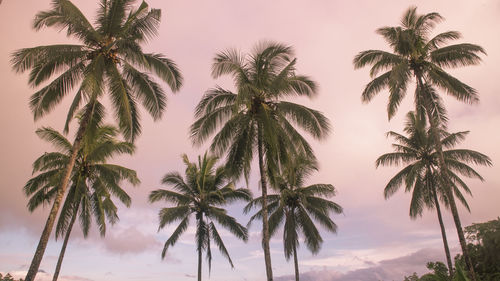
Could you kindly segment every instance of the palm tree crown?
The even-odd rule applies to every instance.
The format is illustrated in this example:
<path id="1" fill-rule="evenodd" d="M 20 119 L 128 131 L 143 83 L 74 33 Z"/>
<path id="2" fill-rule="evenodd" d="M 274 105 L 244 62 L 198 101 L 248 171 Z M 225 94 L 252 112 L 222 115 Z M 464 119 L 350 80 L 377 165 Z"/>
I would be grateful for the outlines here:
<path id="1" fill-rule="evenodd" d="M 261 139 L 267 162 L 270 167 L 278 158 L 279 152 L 284 150 L 287 144 L 299 151 L 304 151 L 312 155 L 311 149 L 307 142 L 293 126 L 295 124 L 315 138 L 321 139 L 326 137 L 329 132 L 330 126 L 328 119 L 322 113 L 300 105 L 286 101 L 282 99 L 298 96 L 314 97 L 317 93 L 317 84 L 308 77 L 295 74 L 296 59 L 292 48 L 278 43 L 270 42 L 260 42 L 250 55 L 244 56 L 234 49 L 227 50 L 216 55 L 212 68 L 212 77 L 217 78 L 223 75 L 229 75 L 233 78 L 237 93 L 218 87 L 207 91 L 197 107 L 195 115 L 197 119 L 191 127 L 192 140 L 196 144 L 201 144 L 211 135 L 216 132 L 212 142 L 211 149 L 220 155 L 228 150 L 227 160 L 235 174 L 239 175 L 243 172 L 247 177 L 250 170 L 250 164 L 257 147 L 258 139 Z"/>
<path id="2" fill-rule="evenodd" d="M 132 8 L 133 0 L 101 0 L 95 24 L 91 24 L 76 6 L 69 0 L 52 0 L 50 10 L 37 13 L 32 26 L 37 30 L 47 27 L 66 29 L 67 35 L 81 42 L 77 44 L 52 45 L 21 49 L 12 54 L 13 69 L 19 72 L 30 71 L 29 84 L 34 87 L 49 83 L 31 96 L 30 105 L 36 120 L 51 110 L 68 94 L 76 88 L 76 93 L 68 113 L 65 131 L 69 130 L 67 125 L 84 99 L 88 101 L 100 98 L 105 92 L 109 93 L 120 129 L 126 138 L 132 140 L 140 133 L 139 113 L 136 102 L 141 102 L 155 120 L 160 119 L 166 104 L 166 95 L 161 86 L 153 80 L 149 72 L 153 73 L 170 86 L 173 91 L 178 91 L 182 83 L 182 77 L 175 63 L 161 54 L 143 52 L 141 44 L 157 35 L 161 14 L 160 9 L 150 9 L 145 1 L 138 8 Z"/>
<path id="3" fill-rule="evenodd" d="M 221 207 L 238 200 L 250 201 L 251 197 L 250 191 L 242 188 L 235 189 L 233 182 L 229 180 L 229 175 L 223 166 L 215 167 L 218 158 L 206 154 L 198 159 L 198 164 L 190 162 L 186 155 L 182 156 L 186 169 L 184 178 L 177 172 L 168 173 L 162 178 L 162 183 L 171 186 L 175 191 L 160 189 L 151 192 L 149 199 L 151 203 L 163 200 L 175 206 L 161 209 L 159 213 L 159 229 L 178 220 L 182 221 L 165 243 L 162 253 L 164 259 L 169 247 L 174 245 L 189 225 L 190 220 L 193 214 L 197 223 L 196 230 L 196 241 L 199 257 L 198 280 L 201 280 L 201 255 L 205 250 L 208 263 L 210 269 L 212 257 L 210 243 L 214 241 L 222 255 L 227 258 L 231 266 L 234 267 L 233 263 L 214 222 L 229 230 L 232 234 L 246 242 L 248 238 L 247 229 L 241 225 Z"/>
<path id="4" fill-rule="evenodd" d="M 104 237 L 106 230 L 106 220 L 113 224 L 118 220 L 117 207 L 113 201 L 113 197 L 118 198 L 125 206 L 129 207 L 132 200 L 119 184 L 124 180 L 136 186 L 139 182 L 136 172 L 122 166 L 106 163 L 110 158 L 123 154 L 131 154 L 135 151 L 133 144 L 116 140 L 119 131 L 111 126 L 98 126 L 87 133 L 79 150 L 78 155 L 71 179 L 71 184 L 58 219 L 56 230 L 56 238 L 65 234 L 65 238 L 53 279 L 57 279 L 66 247 L 74 223 L 79 213 L 80 223 L 84 236 L 87 237 L 91 224 L 92 215 L 98 226 L 100 234 Z M 60 181 L 73 150 L 71 142 L 58 132 L 50 128 L 37 129 L 38 137 L 50 142 L 60 151 L 45 153 L 36 160 L 33 165 L 33 173 L 39 173 L 27 182 L 24 188 L 26 195 L 31 196 L 28 203 L 28 208 L 31 212 L 41 205 L 54 200 Z"/>
<path id="5" fill-rule="evenodd" d="M 297 250 L 299 243 L 299 231 L 303 235 L 306 246 L 315 255 L 319 250 L 323 241 L 319 231 L 314 223 L 314 220 L 318 221 L 321 225 L 331 232 L 336 233 L 337 226 L 330 217 L 330 213 L 343 213 L 342 207 L 336 203 L 327 199 L 335 195 L 335 188 L 330 184 L 315 184 L 304 186 L 306 178 L 317 170 L 316 162 L 301 155 L 300 155 L 283 168 L 281 174 L 275 174 L 272 181 L 275 189 L 279 190 L 279 194 L 274 194 L 268 195 L 269 203 L 268 208 L 270 213 L 269 222 L 269 230 L 271 235 L 275 234 L 284 221 L 283 238 L 285 258 L 288 260 L 292 255 L 294 256 L 296 275 L 296 281 L 299 277 L 298 271 Z M 252 209 L 257 207 L 261 208 L 258 212 L 251 217 L 249 224 L 256 219 L 262 219 L 262 197 L 253 199 L 243 210 L 248 213 Z"/>
<path id="6" fill-rule="evenodd" d="M 450 95 L 461 101 L 472 103 L 479 101 L 476 90 L 462 82 L 448 73 L 444 69 L 478 64 L 481 60 L 478 54 L 486 54 L 485 50 L 480 46 L 468 43 L 463 43 L 451 45 L 445 45 L 451 40 L 461 39 L 461 34 L 456 31 L 447 31 L 431 37 L 431 32 L 437 23 L 443 20 L 442 16 L 437 13 L 430 13 L 421 15 L 417 14 L 416 7 L 410 7 L 404 14 L 401 20 L 401 25 L 396 27 L 383 27 L 376 30 L 385 39 L 392 49 L 393 53 L 379 50 L 369 50 L 360 52 L 353 60 L 355 68 L 360 68 L 371 64 L 370 76 L 374 79 L 367 84 L 362 94 L 362 102 L 368 102 L 383 89 L 387 88 L 390 94 L 387 109 L 389 119 L 394 116 L 400 103 L 405 96 L 412 76 L 416 78 L 417 86 L 415 101 L 417 109 L 423 109 L 424 99 L 432 99 L 435 106 L 439 106 L 439 97 L 435 94 L 430 95 L 424 90 L 425 85 L 438 87 Z"/>
<path id="7" fill-rule="evenodd" d="M 384 154 L 377 159 L 376 166 L 407 165 L 389 181 L 384 190 L 384 197 L 388 198 L 398 191 L 403 184 L 407 192 L 412 192 L 412 196 L 410 208 L 410 216 L 414 218 L 422 214 L 424 207 L 435 208 L 433 197 L 434 189 L 445 204 L 449 207 L 449 200 L 441 185 L 438 163 L 438 155 L 431 133 L 424 120 L 419 119 L 414 112 L 409 112 L 404 130 L 407 136 L 391 131 L 386 134 L 397 141 L 393 145 L 395 152 Z M 441 130 L 441 144 L 446 148 L 443 152 L 451 180 L 454 195 L 469 209 L 467 202 L 461 191 L 471 194 L 469 187 L 461 178 L 462 176 L 484 180 L 469 164 L 491 166 L 492 162 L 489 157 L 476 151 L 465 149 L 451 149 L 462 141 L 469 132 L 465 131 L 450 134 L 445 131 Z"/>

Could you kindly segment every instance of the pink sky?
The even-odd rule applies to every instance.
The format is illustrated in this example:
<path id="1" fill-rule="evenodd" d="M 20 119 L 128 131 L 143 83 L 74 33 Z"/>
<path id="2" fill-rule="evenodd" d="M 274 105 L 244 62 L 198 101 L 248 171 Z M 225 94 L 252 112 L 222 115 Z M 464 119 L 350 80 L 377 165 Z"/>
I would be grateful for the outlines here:
<path id="1" fill-rule="evenodd" d="M 489 52 L 481 65 L 451 71 L 455 76 L 479 90 L 481 101 L 478 105 L 469 105 L 445 98 L 450 117 L 450 131 L 471 130 L 470 134 L 461 147 L 477 150 L 491 157 L 494 164 L 492 168 L 477 167 L 486 182 L 467 180 L 475 196 L 469 200 L 472 214 L 461 211 L 463 225 L 494 219 L 500 215 L 500 175 L 495 164 L 500 162 L 500 132 L 500 87 L 498 82 L 500 59 L 500 36 L 497 31 L 500 24 L 500 2 L 493 0 L 399 1 L 318 1 L 263 0 L 245 1 L 223 0 L 199 1 L 171 1 L 149 0 L 150 7 L 161 8 L 163 14 L 159 37 L 152 41 L 145 49 L 165 54 L 178 64 L 185 78 L 185 85 L 177 95 L 169 95 L 167 111 L 162 120 L 156 123 L 144 112 L 142 116 L 143 132 L 137 143 L 135 156 L 116 159 L 118 163 L 137 170 L 142 183 L 138 188 L 126 187 L 134 198 L 131 209 L 119 208 L 120 222 L 109 230 L 105 240 L 94 234 L 86 240 L 82 239 L 81 231 L 76 226 L 62 269 L 63 280 L 162 280 L 167 276 L 172 280 L 192 280 L 197 271 L 193 232 L 189 231 L 163 262 L 160 258 L 161 248 L 173 227 L 157 233 L 157 212 L 162 204 L 148 205 L 146 198 L 150 191 L 159 187 L 160 178 L 169 171 L 183 171 L 180 153 L 186 153 L 192 158 L 202 153 L 204 148 L 192 148 L 188 139 L 188 129 L 193 120 L 193 110 L 205 90 L 217 84 L 229 88 L 233 87 L 228 79 L 214 81 L 210 76 L 211 61 L 215 53 L 232 46 L 247 52 L 258 40 L 269 39 L 295 46 L 298 72 L 313 77 L 320 85 L 320 95 L 315 99 L 298 101 L 322 112 L 333 122 L 333 134 L 325 141 L 312 143 L 321 164 L 320 172 L 310 178 L 310 183 L 332 183 L 339 191 L 334 200 L 345 208 L 345 214 L 334 218 L 339 226 L 339 235 L 324 234 L 325 243 L 317 257 L 301 248 L 299 255 L 302 272 L 326 280 L 370 280 L 366 272 L 392 280 L 415 271 L 422 271 L 425 262 L 409 263 L 413 253 L 417 252 L 427 260 L 442 259 L 440 235 L 435 214 L 428 211 L 421 220 L 411 221 L 408 216 L 409 195 L 400 193 L 385 202 L 382 191 L 386 183 L 395 172 L 396 168 L 375 168 L 374 161 L 380 155 L 390 151 L 391 140 L 384 138 L 387 130 L 401 131 L 405 113 L 412 108 L 411 93 L 401 106 L 395 118 L 388 123 L 386 112 L 387 93 L 383 92 L 369 104 L 362 104 L 359 98 L 364 86 L 369 80 L 368 69 L 353 70 L 352 59 L 359 51 L 370 49 L 388 49 L 384 41 L 374 32 L 377 27 L 397 24 L 402 13 L 411 5 L 417 5 L 420 13 L 438 12 L 447 19 L 435 31 L 458 30 L 463 34 L 463 42 L 479 44 Z M 17 75 L 10 70 L 9 54 L 16 49 L 40 45 L 68 42 L 64 34 L 52 30 L 32 31 L 30 24 L 37 11 L 48 9 L 50 0 L 5 0 L 0 6 L 0 33 L 4 39 L 0 45 L 0 83 L 3 100 L 0 104 L 0 129 L 2 133 L 0 149 L 0 272 L 24 272 L 31 259 L 48 212 L 48 207 L 30 214 L 25 207 L 27 201 L 22 192 L 22 187 L 31 175 L 31 164 L 37 156 L 53 149 L 37 138 L 34 132 L 38 127 L 49 125 L 61 131 L 70 100 L 66 99 L 49 115 L 34 123 L 27 101 L 34 90 L 27 86 L 27 75 Z M 214 256 L 211 280 L 263 280 L 264 272 L 258 224 L 253 224 L 248 245 L 226 236 L 235 266 L 233 271 L 221 255 Z M 271 244 L 275 276 L 287 281 L 294 268 L 283 259 L 281 239 L 277 235 Z M 49 276 L 53 271 L 60 245 L 51 240 L 41 267 Z M 92 18 L 97 5 L 95 0 L 73 0 L 88 17 Z M 445 218 L 452 249 L 459 247 L 451 217 L 447 212 Z M 248 222 L 237 205 L 229 211 L 243 223 Z M 255 173 L 250 182 L 250 189 L 257 194 Z M 398 269 L 384 277 L 380 271 L 390 267 Z"/>

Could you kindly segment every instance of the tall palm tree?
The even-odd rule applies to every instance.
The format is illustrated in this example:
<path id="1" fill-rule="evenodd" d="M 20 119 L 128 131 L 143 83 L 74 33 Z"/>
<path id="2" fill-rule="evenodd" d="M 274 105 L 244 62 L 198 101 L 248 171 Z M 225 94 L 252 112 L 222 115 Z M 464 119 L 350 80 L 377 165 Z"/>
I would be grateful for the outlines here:
<path id="1" fill-rule="evenodd" d="M 197 106 L 195 115 L 197 119 L 191 127 L 192 140 L 196 144 L 200 144 L 207 140 L 212 134 L 216 133 L 212 141 L 211 148 L 218 156 L 227 152 L 227 165 L 233 175 L 239 176 L 243 174 L 248 179 L 254 154 L 257 151 L 259 167 L 263 206 L 263 246 L 267 279 L 269 281 L 273 280 L 269 242 L 269 231 L 267 205 L 267 179 L 268 169 L 277 168 L 294 150 L 313 156 L 311 147 L 294 126 L 299 127 L 317 139 L 323 139 L 328 135 L 330 128 L 329 120 L 320 112 L 298 104 L 287 101 L 285 99 L 298 96 L 312 97 L 317 94 L 317 84 L 308 77 L 295 74 L 296 59 L 292 48 L 279 43 L 269 42 L 262 42 L 256 46 L 250 55 L 242 55 L 238 50 L 230 49 L 216 55 L 212 68 L 212 77 L 217 78 L 223 75 L 229 75 L 234 79 L 236 93 L 217 87 L 207 91 Z"/>
<path id="2" fill-rule="evenodd" d="M 71 232 L 75 222 L 78 216 L 84 236 L 87 237 L 91 223 L 91 217 L 93 216 L 99 228 L 100 235 L 104 236 L 106 231 L 106 220 L 112 224 L 118 221 L 117 208 L 113 201 L 114 196 L 129 208 L 131 201 L 129 196 L 120 186 L 120 181 L 125 180 L 134 185 L 139 183 L 136 172 L 122 166 L 106 163 L 111 157 L 123 154 L 131 154 L 135 151 L 133 144 L 116 140 L 118 132 L 113 126 L 100 126 L 91 134 L 87 133 L 82 141 L 71 179 L 71 183 L 58 220 L 56 230 L 56 238 L 64 235 L 64 240 L 52 280 L 57 280 Z M 40 173 L 28 181 L 24 188 L 26 195 L 31 196 L 28 203 L 28 210 L 33 211 L 40 206 L 53 200 L 56 195 L 59 183 L 64 173 L 64 169 L 71 156 L 72 148 L 71 142 L 58 132 L 50 128 L 37 129 L 37 135 L 44 140 L 51 142 L 60 152 L 45 153 L 36 160 L 33 165 L 33 173 Z"/>
<path id="3" fill-rule="evenodd" d="M 387 199 L 397 192 L 401 186 L 405 185 L 405 192 L 412 192 L 409 215 L 412 219 L 422 215 L 424 207 L 431 209 L 436 208 L 445 250 L 450 277 L 453 277 L 453 269 L 439 202 L 438 195 L 444 203 L 446 207 L 450 207 L 450 201 L 445 190 L 441 184 L 438 166 L 439 158 L 434 140 L 424 118 L 420 120 L 414 112 L 409 112 L 404 130 L 407 136 L 391 131 L 386 135 L 393 137 L 396 141 L 393 145 L 395 152 L 384 154 L 377 159 L 376 166 L 403 165 L 406 166 L 389 181 L 384 190 L 384 195 Z M 464 131 L 450 134 L 440 130 L 440 141 L 445 149 L 443 152 L 454 194 L 463 205 L 469 210 L 467 202 L 460 189 L 471 195 L 470 189 L 460 176 L 484 180 L 469 164 L 490 166 L 492 164 L 489 157 L 476 151 L 465 149 L 451 149 L 466 137 L 469 131 Z"/>
<path id="4" fill-rule="evenodd" d="M 182 77 L 175 63 L 161 54 L 143 52 L 141 45 L 156 36 L 160 23 L 161 11 L 157 9 L 150 9 L 144 0 L 137 8 L 133 7 L 134 0 L 101 0 L 97 13 L 97 18 L 93 26 L 80 10 L 69 0 L 52 0 L 50 10 L 40 12 L 35 16 L 33 27 L 37 31 L 45 27 L 52 27 L 67 31 L 67 35 L 82 43 L 70 44 L 52 45 L 21 49 L 13 53 L 11 62 L 15 71 L 20 72 L 30 71 L 29 85 L 35 87 L 47 84 L 31 96 L 30 107 L 36 120 L 48 113 L 69 93 L 75 91 L 73 101 L 69 109 L 65 127 L 66 132 L 69 128 L 69 122 L 82 104 L 86 101 L 85 111 L 73 145 L 74 149 L 62 180 L 28 272 L 25 281 L 33 281 L 43 256 L 61 202 L 71 176 L 81 141 L 87 126 L 96 109 L 95 104 L 105 93 L 109 94 L 120 129 L 127 140 L 134 140 L 141 132 L 137 102 L 142 104 L 155 120 L 161 119 L 166 103 L 166 95 L 161 85 L 156 82 L 149 73 L 153 73 L 170 87 L 173 92 L 178 91 L 182 84 Z"/>
<path id="5" fill-rule="evenodd" d="M 308 186 L 304 186 L 305 180 L 312 172 L 317 171 L 317 166 L 314 160 L 308 159 L 302 155 L 290 161 L 283 169 L 282 175 L 275 175 L 273 182 L 275 188 L 279 190 L 279 194 L 274 194 L 268 195 L 269 204 L 267 209 L 270 213 L 269 222 L 269 226 L 270 236 L 274 235 L 280 226 L 284 223 L 283 235 L 284 253 L 288 261 L 293 254 L 295 271 L 295 279 L 299 281 L 299 269 L 298 264 L 297 249 L 299 245 L 299 231 L 304 237 L 304 241 L 308 249 L 315 255 L 319 250 L 323 241 L 319 231 L 313 221 L 313 219 L 317 221 L 328 230 L 334 233 L 337 231 L 337 226 L 330 217 L 330 213 L 342 213 L 342 207 L 336 203 L 327 199 L 325 199 L 335 195 L 335 188 L 330 184 L 313 184 Z M 245 208 L 243 212 L 248 213 L 252 208 L 260 207 L 259 211 L 251 217 L 249 224 L 256 219 L 261 219 L 263 211 L 262 206 L 262 197 L 253 199 Z"/>
<path id="6" fill-rule="evenodd" d="M 162 178 L 162 183 L 170 186 L 177 191 L 159 189 L 151 192 L 149 199 L 151 203 L 163 200 L 175 206 L 161 209 L 159 213 L 159 230 L 167 225 L 179 220 L 181 221 L 177 227 L 165 243 L 162 253 L 162 258 L 164 258 L 169 247 L 174 245 L 189 225 L 190 219 L 194 214 L 196 222 L 196 243 L 198 255 L 198 281 L 202 281 L 202 254 L 205 250 L 210 271 L 212 258 L 211 251 L 211 241 L 215 242 L 222 255 L 226 257 L 231 266 L 234 267 L 228 251 L 216 227 L 215 222 L 228 230 L 238 238 L 244 241 L 248 240 L 248 230 L 237 222 L 235 218 L 230 216 L 223 207 L 229 203 L 239 200 L 251 201 L 251 194 L 248 190 L 243 188 L 235 189 L 234 184 L 230 179 L 227 169 L 223 166 L 215 167 L 218 157 L 210 156 L 205 153 L 203 157 L 198 156 L 198 165 L 189 161 L 188 157 L 184 154 L 182 158 L 186 167 L 184 179 L 178 172 L 169 172 Z"/>
<path id="7" fill-rule="evenodd" d="M 442 146 L 439 133 L 440 127 L 445 128 L 447 119 L 445 109 L 435 88 L 439 88 L 458 100 L 469 103 L 474 103 L 479 100 L 476 90 L 449 74 L 443 69 L 479 64 L 481 60 L 480 53 L 485 54 L 484 49 L 480 46 L 468 43 L 463 43 L 445 46 L 449 41 L 459 39 L 462 35 L 456 31 L 449 31 L 430 37 L 431 30 L 443 19 L 438 13 L 417 14 L 416 7 L 410 7 L 403 15 L 400 26 L 378 28 L 377 33 L 383 36 L 392 49 L 393 53 L 379 50 L 369 50 L 360 52 L 353 60 L 355 68 L 360 68 L 372 64 L 370 74 L 373 80 L 367 84 L 362 94 L 362 102 L 368 102 L 384 88 L 388 88 L 390 93 L 387 109 L 389 119 L 393 117 L 401 101 L 405 96 L 411 80 L 415 78 L 416 86 L 414 103 L 418 114 L 426 114 L 431 126 L 431 132 L 435 142 L 438 155 L 438 162 L 445 190 L 450 201 L 450 205 L 461 247 L 473 280 L 476 280 L 467 250 L 466 242 L 451 187 L 452 184 L 442 151 Z"/>

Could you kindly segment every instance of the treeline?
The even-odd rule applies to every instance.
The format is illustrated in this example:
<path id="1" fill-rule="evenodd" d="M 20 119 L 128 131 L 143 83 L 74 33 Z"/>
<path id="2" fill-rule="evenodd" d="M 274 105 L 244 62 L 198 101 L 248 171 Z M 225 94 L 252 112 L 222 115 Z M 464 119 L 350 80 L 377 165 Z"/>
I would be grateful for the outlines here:
<path id="1" fill-rule="evenodd" d="M 500 218 L 482 223 L 476 223 L 464 228 L 468 243 L 467 245 L 474 268 L 479 280 L 486 281 L 500 281 Z M 464 257 L 460 254 L 455 257 L 455 267 L 458 273 L 453 276 L 449 275 L 446 265 L 440 262 L 428 262 L 427 267 L 431 272 L 420 277 L 415 273 L 411 276 L 405 277 L 404 281 L 446 281 L 450 280 L 459 281 L 468 281 L 466 270 L 464 270 Z"/>

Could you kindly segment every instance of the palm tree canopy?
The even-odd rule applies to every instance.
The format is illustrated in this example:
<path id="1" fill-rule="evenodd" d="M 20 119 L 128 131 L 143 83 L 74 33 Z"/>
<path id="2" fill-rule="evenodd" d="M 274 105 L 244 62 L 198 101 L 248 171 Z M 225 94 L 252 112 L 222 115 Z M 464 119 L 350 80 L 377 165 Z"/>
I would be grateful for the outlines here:
<path id="1" fill-rule="evenodd" d="M 198 157 L 198 163 L 191 163 L 186 154 L 182 155 L 183 162 L 186 166 L 185 177 L 176 172 L 167 173 L 162 180 L 163 184 L 170 186 L 173 190 L 160 189 L 152 191 L 148 198 L 151 203 L 163 200 L 174 206 L 161 209 L 159 213 L 159 230 L 176 221 L 181 222 L 165 243 L 162 253 L 162 258 L 164 258 L 169 247 L 174 245 L 189 225 L 190 219 L 194 214 L 197 223 L 196 242 L 198 251 L 205 251 L 210 265 L 212 256 L 211 257 L 210 241 L 214 241 L 222 255 L 227 258 L 233 268 L 233 263 L 218 231 L 215 222 L 245 242 L 248 238 L 248 230 L 237 222 L 235 218 L 229 215 L 223 207 L 230 203 L 240 200 L 248 201 L 252 199 L 249 189 L 240 188 L 236 189 L 224 166 L 215 167 L 218 158 L 205 153 L 202 157 Z"/>
<path id="2" fill-rule="evenodd" d="M 323 240 L 317 227 L 314 222 L 315 219 L 321 226 L 334 233 L 337 231 L 337 226 L 330 217 L 331 213 L 341 214 L 343 211 L 342 207 L 336 203 L 328 199 L 336 194 L 335 188 L 330 184 L 315 184 L 304 186 L 304 180 L 310 175 L 317 170 L 317 165 L 316 160 L 300 155 L 283 168 L 281 174 L 274 174 L 273 186 L 280 193 L 268 195 L 269 204 L 268 209 L 270 213 L 269 222 L 269 230 L 271 235 L 275 234 L 284 222 L 283 238 L 285 258 L 289 259 L 293 253 L 294 247 L 299 246 L 299 232 L 303 234 L 306 246 L 313 253 L 317 253 L 321 246 Z M 256 208 L 261 208 L 251 218 L 249 224 L 256 219 L 261 219 L 262 215 L 262 198 L 261 197 L 253 199 L 244 209 L 245 214 Z"/>
<path id="3" fill-rule="evenodd" d="M 93 25 L 72 2 L 67 0 L 51 0 L 51 10 L 39 12 L 33 22 L 33 26 L 37 31 L 45 27 L 51 27 L 66 31 L 68 36 L 78 40 L 81 44 L 68 44 L 41 46 L 17 50 L 12 55 L 11 63 L 16 72 L 29 72 L 29 86 L 36 87 L 47 84 L 31 96 L 30 107 L 36 120 L 50 111 L 66 96 L 71 92 L 76 92 L 69 110 L 64 131 L 68 131 L 68 124 L 83 102 L 100 98 L 105 93 L 109 94 L 119 126 L 126 139 L 133 140 L 141 131 L 137 102 L 141 103 L 156 121 L 160 119 L 166 107 L 166 95 L 161 85 L 152 78 L 151 73 L 154 74 L 169 86 L 174 93 L 182 86 L 182 76 L 176 64 L 161 54 L 143 52 L 141 45 L 157 35 L 162 11 L 158 9 L 150 9 L 144 0 L 138 7 L 133 7 L 134 0 L 101 0 L 97 13 L 97 17 Z"/>
<path id="4" fill-rule="evenodd" d="M 442 187 L 438 165 L 438 155 L 434 141 L 431 135 L 430 129 L 426 124 L 425 119 L 421 119 L 413 112 L 408 112 L 404 130 L 407 136 L 390 131 L 386 135 L 395 139 L 393 146 L 395 152 L 383 154 L 376 161 L 376 166 L 398 166 L 402 165 L 406 166 L 389 181 L 384 190 L 384 195 L 386 199 L 398 191 L 403 184 L 406 192 L 412 192 L 412 196 L 410 208 L 410 216 L 414 218 L 422 214 L 424 207 L 433 208 L 434 204 L 432 193 L 433 188 L 437 189 L 439 195 L 447 207 L 449 206 L 448 198 Z M 448 168 L 454 194 L 464 205 L 468 209 L 468 205 L 462 191 L 471 194 L 469 187 L 461 178 L 462 176 L 484 180 L 469 164 L 492 166 L 491 158 L 476 151 L 465 149 L 452 149 L 463 140 L 469 132 L 465 131 L 450 134 L 441 129 L 441 142 L 444 148 L 443 155 Z"/>
<path id="5" fill-rule="evenodd" d="M 197 106 L 195 114 L 196 120 L 191 127 L 191 138 L 194 144 L 201 144 L 210 136 L 215 133 L 210 149 L 219 155 L 227 151 L 227 161 L 234 174 L 239 175 L 243 174 L 248 178 L 251 163 L 256 149 L 259 136 L 263 144 L 268 167 L 278 165 L 277 161 L 286 157 L 285 147 L 293 148 L 298 151 L 302 151 L 307 154 L 312 154 L 312 150 L 308 143 L 295 128 L 295 125 L 317 139 L 324 139 L 330 131 L 330 124 L 327 118 L 320 112 L 301 105 L 287 101 L 283 99 L 300 96 L 313 97 L 317 94 L 317 84 L 309 77 L 295 73 L 296 59 L 292 48 L 282 44 L 268 41 L 259 43 L 249 55 L 242 55 L 238 50 L 230 49 L 217 54 L 212 65 L 212 77 L 217 78 L 223 75 L 231 75 L 237 92 L 228 91 L 218 86 L 207 91 Z"/>
<path id="6" fill-rule="evenodd" d="M 112 126 L 104 125 L 91 130 L 86 134 L 77 156 L 76 164 L 71 177 L 71 184 L 57 223 L 56 232 L 56 237 L 63 235 L 67 230 L 68 225 L 74 212 L 79 212 L 80 222 L 84 235 L 88 234 L 91 224 L 91 217 L 93 216 L 99 228 L 101 235 L 105 235 L 106 229 L 106 219 L 113 224 L 119 219 L 117 213 L 118 208 L 113 201 L 113 196 L 129 208 L 131 202 L 131 198 L 120 185 L 123 180 L 135 185 L 140 183 L 135 171 L 119 165 L 107 163 L 111 158 L 124 154 L 132 154 L 135 149 L 134 144 L 117 140 L 118 130 Z M 71 142 L 53 128 L 44 127 L 36 131 L 37 135 L 42 139 L 51 143 L 59 151 L 46 153 L 36 159 L 33 165 L 33 173 L 39 173 L 28 181 L 24 187 L 24 191 L 27 196 L 31 196 L 28 202 L 28 210 L 33 211 L 41 205 L 51 202 L 55 197 L 59 183 L 72 152 Z"/>
<path id="7" fill-rule="evenodd" d="M 417 77 L 417 90 L 416 95 L 424 95 L 421 88 L 424 84 L 437 87 L 460 101 L 474 103 L 479 100 L 476 90 L 446 72 L 444 68 L 453 68 L 478 64 L 481 60 L 480 54 L 486 54 L 485 50 L 480 46 L 468 43 L 463 43 L 447 45 L 450 41 L 460 39 L 462 35 L 456 31 L 449 31 L 438 34 L 432 37 L 431 32 L 435 25 L 444 20 L 438 13 L 418 14 L 415 7 L 410 7 L 403 15 L 400 25 L 395 27 L 384 27 L 377 29 L 377 33 L 381 35 L 391 47 L 392 52 L 377 50 L 369 50 L 363 51 L 356 55 L 353 61 L 355 69 L 371 65 L 370 75 L 373 79 L 366 86 L 362 94 L 362 102 L 368 102 L 383 89 L 387 88 L 390 94 L 387 109 L 389 120 L 393 117 L 399 105 L 406 94 L 408 86 L 412 76 Z M 422 107 L 422 97 L 416 97 L 415 102 L 418 108 Z M 440 102 L 436 97 L 432 97 L 434 105 Z"/>

